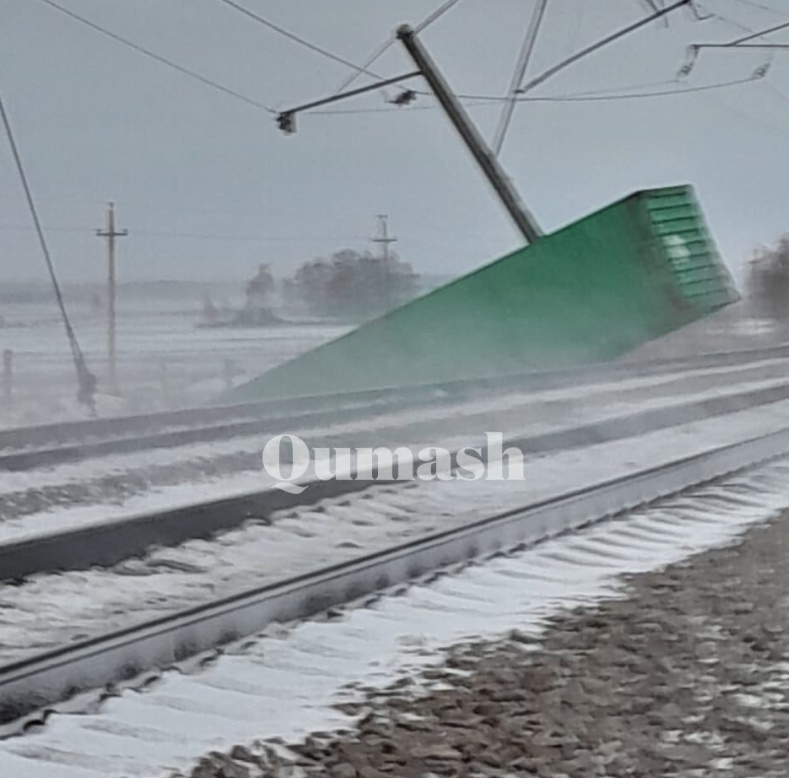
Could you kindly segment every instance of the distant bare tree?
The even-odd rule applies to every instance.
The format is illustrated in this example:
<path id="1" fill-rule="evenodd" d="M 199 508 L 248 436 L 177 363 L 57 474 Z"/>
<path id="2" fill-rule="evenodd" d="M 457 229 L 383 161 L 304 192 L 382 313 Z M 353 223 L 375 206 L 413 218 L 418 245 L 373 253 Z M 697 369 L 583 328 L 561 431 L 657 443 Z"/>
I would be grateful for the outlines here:
<path id="1" fill-rule="evenodd" d="M 275 282 L 271 272 L 270 267 L 266 264 L 259 264 L 257 274 L 246 284 L 246 308 L 252 310 L 262 308 L 266 306 L 268 299 L 275 287 Z"/>
<path id="2" fill-rule="evenodd" d="M 234 323 L 243 326 L 265 326 L 281 322 L 279 317 L 272 312 L 270 305 L 270 298 L 275 289 L 276 284 L 269 265 L 260 263 L 258 267 L 257 273 L 246 285 L 246 298 L 244 308 L 234 317 Z"/>
<path id="3" fill-rule="evenodd" d="M 754 302 L 762 315 L 775 319 L 785 321 L 789 320 L 789 234 L 781 237 L 776 246 L 769 248 L 761 248 L 755 254 L 750 263 L 748 274 L 748 295 Z"/>

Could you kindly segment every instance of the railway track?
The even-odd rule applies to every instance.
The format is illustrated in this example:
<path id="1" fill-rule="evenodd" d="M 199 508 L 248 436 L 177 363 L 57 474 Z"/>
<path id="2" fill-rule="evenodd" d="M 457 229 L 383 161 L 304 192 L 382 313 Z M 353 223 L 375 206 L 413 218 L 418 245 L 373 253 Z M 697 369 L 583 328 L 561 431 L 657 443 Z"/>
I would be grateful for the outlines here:
<path id="1" fill-rule="evenodd" d="M 44 569 L 73 569 L 81 565 L 112 564 L 120 558 L 117 548 L 128 548 L 128 554 L 141 553 L 152 544 L 173 544 L 236 526 L 250 518 L 260 519 L 289 504 L 280 493 L 261 495 L 267 482 L 261 471 L 260 453 L 267 435 L 262 433 L 210 443 L 119 454 L 0 476 L 0 543 L 18 542 L 13 554 L 0 552 L 0 578 L 17 578 Z M 427 444 L 467 445 L 484 430 L 509 430 L 512 438 L 529 438 L 526 449 L 537 456 L 563 448 L 590 445 L 613 437 L 637 434 L 649 429 L 784 400 L 786 395 L 786 370 L 789 360 L 771 359 L 734 367 L 706 368 L 536 391 L 515 391 L 491 397 L 446 400 L 401 411 L 394 410 L 319 427 L 282 429 L 271 422 L 267 429 L 299 434 L 312 446 L 422 446 Z M 306 499 L 327 495 L 323 483 L 308 491 Z M 52 536 L 71 532 L 71 549 Z M 351 483 L 336 488 L 356 490 L 359 484 Z"/>
<path id="2" fill-rule="evenodd" d="M 168 672 L 158 669 L 73 698 L 68 706 L 16 720 L 3 728 L 4 741 L 0 743 L 0 772 L 22 778 L 125 778 L 188 774 L 200 755 L 219 750 L 232 755 L 222 758 L 229 775 L 249 764 L 249 755 L 282 754 L 277 742 L 299 740 L 312 731 L 349 727 L 354 719 L 332 707 L 338 703 L 361 703 L 363 687 L 381 686 L 441 660 L 440 648 L 467 639 L 500 635 L 516 628 L 525 639 L 539 640 L 544 622 L 557 609 L 585 604 L 616 593 L 618 573 L 652 570 L 733 538 L 753 522 L 763 520 L 788 502 L 785 486 L 789 465 L 781 461 L 631 511 L 613 520 L 602 522 L 525 547 L 520 545 L 469 561 L 412 580 L 409 588 L 397 585 L 329 612 L 330 619 L 304 620 L 271 628 L 253 638 L 241 640 L 177 664 Z"/>
<path id="3" fill-rule="evenodd" d="M 521 505 L 474 521 L 461 520 L 459 524 L 445 530 L 425 534 L 413 540 L 290 577 L 85 640 L 75 640 L 41 654 L 5 664 L 0 670 L 0 716 L 6 722 L 17 722 L 37 709 L 55 706 L 66 697 L 141 675 L 147 670 L 164 668 L 258 632 L 271 624 L 299 620 L 436 571 L 552 537 L 650 503 L 786 455 L 789 450 L 789 428 L 726 445 L 716 445 L 703 452 L 603 481 L 545 500 Z"/>
<path id="4" fill-rule="evenodd" d="M 243 496 L 0 545 L 0 578 L 21 580 L 0 592 L 0 723 L 0 771 L 21 778 L 75 778 L 152 776 L 183 765 L 216 745 L 215 727 L 227 716 L 225 744 L 247 742 L 260 735 L 240 726 L 272 696 L 309 718 L 310 712 L 281 686 L 283 673 L 295 684 L 303 676 L 305 652 L 317 661 L 308 674 L 336 695 L 342 680 L 358 680 L 358 657 L 344 676 L 334 665 L 342 646 L 319 641 L 308 649 L 293 636 L 363 614 L 375 616 L 385 594 L 415 593 L 426 602 L 424 615 L 446 626 L 456 621 L 451 608 L 462 608 L 479 619 L 487 608 L 473 605 L 481 586 L 497 597 L 509 578 L 540 599 L 540 587 L 568 584 L 562 576 L 596 580 L 621 563 L 626 569 L 655 563 L 654 552 L 688 554 L 687 527 L 727 536 L 743 523 L 736 517 L 766 510 L 758 488 L 780 491 L 789 471 L 789 417 L 778 411 L 789 399 L 789 382 L 783 381 L 789 349 L 768 349 L 754 356 L 710 355 L 714 359 L 677 365 L 674 376 L 651 363 L 644 375 L 628 369 L 589 375 L 577 394 L 614 392 L 604 385 L 644 377 L 654 393 L 652 406 L 509 441 L 534 455 L 534 480 L 550 482 L 550 469 L 540 470 L 543 460 L 570 470 L 583 460 L 590 467 L 581 487 L 504 494 L 480 486 L 461 494 L 442 487 L 334 482 L 312 484 L 306 502 L 266 490 Z M 373 415 L 426 406 L 424 395 L 343 399 L 341 410 L 306 408 L 304 415 L 287 416 L 283 405 L 261 418 L 232 421 L 261 430 L 293 431 L 276 422 L 315 424 L 325 415 L 356 420 L 365 408 Z M 693 422 L 695 432 L 714 429 L 719 417 L 731 426 L 741 414 L 745 421 L 684 457 L 667 456 L 667 442 Z M 486 382 L 470 382 L 451 391 L 433 386 L 429 404 L 448 406 L 483 389 Z M 171 576 L 159 591 L 160 609 L 134 609 L 136 595 L 149 604 L 157 567 Z M 107 446 L 122 446 L 124 439 L 83 440 L 77 460 Z M 135 438 L 142 450 L 158 437 L 191 432 L 161 429 Z M 453 589 L 457 575 L 477 576 L 477 584 L 462 597 Z M 246 666 L 246 682 L 227 679 L 227 663 Z M 714 376 L 728 388 L 687 397 L 682 394 L 709 385 Z M 301 569 L 275 563 L 279 555 L 301 558 Z M 618 455 L 619 474 L 612 477 L 602 465 Z M 59 591 L 62 599 L 43 607 L 40 595 Z M 124 592 L 128 598 L 105 603 L 102 592 Z M 190 431 L 197 434 L 229 428 L 221 422 Z M 710 511 L 732 513 L 724 528 Z M 199 735 L 189 728 L 205 716 L 206 725 Z M 278 648 L 292 657 L 276 667 Z M 380 639 L 367 630 L 358 645 Z M 45 572 L 63 569 L 81 573 L 48 576 Z M 78 619 L 83 610 L 91 611 L 94 623 Z M 560 379 L 542 376 L 544 390 Z M 35 454 L 8 448 L 3 456 Z M 523 390 L 523 377 L 512 377 L 512 386 Z M 270 732 L 285 736 L 274 717 Z M 191 539 L 220 533 L 209 543 Z M 25 635 L 27 622 L 40 630 Z M 212 712 L 196 710 L 197 699 Z M 310 621 L 323 613 L 330 621 Z"/>
<path id="5" fill-rule="evenodd" d="M 203 501 L 168 510 L 161 510 L 104 521 L 0 543 L 0 580 L 17 581 L 46 572 L 81 570 L 96 566 L 106 567 L 143 554 L 153 548 L 172 546 L 194 539 L 206 539 L 249 523 L 267 525 L 293 510 L 308 508 L 326 499 L 343 500 L 363 492 L 373 494 L 389 484 L 375 480 L 376 470 L 372 479 L 311 481 L 305 493 L 294 495 L 268 487 L 228 498 Z M 780 381 L 732 391 L 675 402 L 669 406 L 661 406 L 621 413 L 580 424 L 553 427 L 546 432 L 513 436 L 505 441 L 505 447 L 514 446 L 535 457 L 631 438 L 702 420 L 723 417 L 747 409 L 771 406 L 789 400 L 789 382 Z"/>
<path id="6" fill-rule="evenodd" d="M 270 400 L 241 405 L 212 407 L 138 416 L 94 420 L 0 430 L 0 470 L 15 472 L 115 454 L 137 452 L 158 448 L 172 448 L 258 434 L 272 434 L 296 428 L 317 427 L 365 418 L 374 418 L 401 410 L 415 409 L 461 401 L 484 394 L 494 397 L 510 391 L 538 392 L 569 385 L 579 387 L 634 378 L 686 373 L 728 367 L 746 369 L 749 365 L 789 359 L 789 345 L 755 350 L 713 353 L 695 357 L 664 359 L 641 363 L 613 363 L 582 370 L 565 370 L 359 392 L 331 396 Z"/>

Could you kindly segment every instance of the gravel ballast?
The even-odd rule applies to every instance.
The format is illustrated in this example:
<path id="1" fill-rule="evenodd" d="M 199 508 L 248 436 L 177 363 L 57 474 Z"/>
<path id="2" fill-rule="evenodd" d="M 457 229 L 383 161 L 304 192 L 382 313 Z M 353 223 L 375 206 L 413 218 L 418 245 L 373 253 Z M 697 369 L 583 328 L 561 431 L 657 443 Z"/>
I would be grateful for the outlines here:
<path id="1" fill-rule="evenodd" d="M 789 514 L 751 529 L 737 545 L 706 552 L 664 570 L 630 577 L 625 598 L 606 601 L 593 609 L 577 609 L 552 618 L 539 643 L 516 631 L 501 640 L 462 644 L 449 649 L 444 666 L 424 671 L 420 678 L 405 678 L 385 690 L 370 690 L 356 729 L 334 734 L 316 733 L 299 744 L 260 743 L 205 757 L 190 774 L 191 778 L 273 778 L 327 776 L 335 778 L 529 776 L 544 778 L 618 776 L 786 776 L 789 772 L 789 660 L 785 636 L 789 633 Z"/>

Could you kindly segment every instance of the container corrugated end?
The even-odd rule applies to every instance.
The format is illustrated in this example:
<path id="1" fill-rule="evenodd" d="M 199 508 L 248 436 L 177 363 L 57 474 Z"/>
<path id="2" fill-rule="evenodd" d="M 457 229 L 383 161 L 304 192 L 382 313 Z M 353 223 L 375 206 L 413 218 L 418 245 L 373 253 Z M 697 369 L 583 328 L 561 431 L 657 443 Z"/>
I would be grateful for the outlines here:
<path id="1" fill-rule="evenodd" d="M 693 191 L 690 185 L 644 191 L 643 197 L 654 233 L 658 238 L 663 252 L 675 277 L 678 288 L 682 296 L 690 305 L 704 312 L 712 311 L 738 300 L 740 296 L 727 269 L 722 261 Z"/>

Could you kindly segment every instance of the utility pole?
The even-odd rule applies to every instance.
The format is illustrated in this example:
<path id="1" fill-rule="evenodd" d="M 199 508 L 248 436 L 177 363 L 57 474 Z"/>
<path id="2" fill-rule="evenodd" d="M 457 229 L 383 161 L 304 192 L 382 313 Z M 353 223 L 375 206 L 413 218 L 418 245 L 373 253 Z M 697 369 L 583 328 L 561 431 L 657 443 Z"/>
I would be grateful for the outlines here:
<path id="1" fill-rule="evenodd" d="M 508 93 L 507 100 L 505 104 L 494 136 L 493 151 L 497 157 L 500 155 L 516 104 L 519 89 L 522 84 L 532 55 L 547 6 L 548 0 L 537 0 L 533 13 L 519 56 Z"/>
<path id="2" fill-rule="evenodd" d="M 381 258 L 386 264 L 390 257 L 389 246 L 397 242 L 397 237 L 389 237 L 388 230 L 388 214 L 378 214 L 377 218 L 379 222 L 380 232 L 379 236 L 371 239 L 371 242 L 381 245 L 382 249 L 382 254 Z"/>
<path id="3" fill-rule="evenodd" d="M 543 233 L 521 199 L 513 183 L 507 176 L 496 157 L 443 77 L 412 28 L 408 25 L 404 25 L 397 29 L 397 36 L 402 42 L 454 126 L 462 138 L 526 241 L 533 244 Z"/>
<path id="4" fill-rule="evenodd" d="M 107 220 L 105 229 L 96 231 L 96 235 L 106 239 L 108 256 L 107 321 L 107 346 L 109 385 L 113 394 L 118 392 L 116 352 L 116 275 L 115 248 L 116 238 L 128 236 L 128 229 L 116 230 L 115 223 L 115 211 L 114 202 L 109 202 L 107 210 Z"/>

